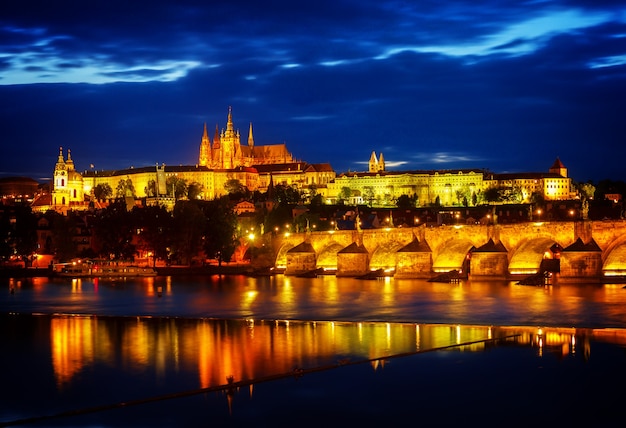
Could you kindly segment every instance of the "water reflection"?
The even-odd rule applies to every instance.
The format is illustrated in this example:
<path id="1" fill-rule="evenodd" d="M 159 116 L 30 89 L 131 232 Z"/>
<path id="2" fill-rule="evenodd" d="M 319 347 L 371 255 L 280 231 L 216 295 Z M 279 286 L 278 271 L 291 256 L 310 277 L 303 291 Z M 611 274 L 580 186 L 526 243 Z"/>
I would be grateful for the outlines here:
<path id="1" fill-rule="evenodd" d="M 273 392 L 289 403 L 304 403 L 293 414 L 314 409 L 320 417 L 311 419 L 311 425 L 336 412 L 336 406 L 369 424 L 371 415 L 361 412 L 367 401 L 383 427 L 388 409 L 413 414 L 416 401 L 433 410 L 433 414 L 449 414 L 450 399 L 461 386 L 482 391 L 482 395 L 462 391 L 463 402 L 457 402 L 459 418 L 490 403 L 486 418 L 501 409 L 501 417 L 517 412 L 521 402 L 534 406 L 538 384 L 569 402 L 571 390 L 578 390 L 581 405 L 618 401 L 609 394 L 611 381 L 625 383 L 623 367 L 626 344 L 626 291 L 623 284 L 523 287 L 504 281 L 464 281 L 456 285 L 392 279 L 369 281 L 333 277 L 301 278 L 279 276 L 266 278 L 212 277 L 154 277 L 130 280 L 0 279 L 4 293 L 0 293 L 0 335 L 3 339 L 0 366 L 11 369 L 3 371 L 0 393 L 0 425 L 4 421 L 207 388 L 226 390 L 229 404 L 234 396 L 249 409 L 249 419 L 237 426 L 254 426 L 260 414 L 273 416 L 274 396 L 255 382 L 273 376 L 294 376 L 308 370 L 325 369 L 297 379 L 303 390 L 276 382 Z M 166 406 L 139 409 L 130 423 L 125 412 L 116 413 L 109 424 L 94 419 L 67 424 L 110 426 L 182 426 L 154 415 L 179 407 L 169 401 Z M 198 419 L 187 424 L 194 427 L 206 412 L 206 395 L 186 412 Z M 223 394 L 212 408 L 214 416 L 227 407 Z M 406 404 L 397 407 L 395 395 Z M 566 363 L 554 368 L 553 361 Z M 238 388 L 246 381 L 250 388 Z M 408 372 L 415 376 L 407 383 Z"/>
<path id="2" fill-rule="evenodd" d="M 75 375 L 96 364 L 102 364 L 126 372 L 131 375 L 151 371 L 157 380 L 166 378 L 171 371 L 193 373 L 196 378 L 193 388 L 204 388 L 224 384 L 228 377 L 238 381 L 291 372 L 295 369 L 309 369 L 342 361 L 368 361 L 377 364 L 379 359 L 465 344 L 463 351 L 482 351 L 492 344 L 489 339 L 508 338 L 508 343 L 535 348 L 539 357 L 547 350 L 552 353 L 557 352 L 563 357 L 582 352 L 587 358 L 591 355 L 590 339 L 605 340 L 622 345 L 626 344 L 626 329 L 599 330 L 564 328 L 508 327 L 445 325 L 429 325 L 394 323 L 293 321 L 216 320 L 211 319 L 115 318 L 72 316 L 52 316 L 50 320 L 50 342 L 54 375 L 59 389 L 66 387 Z"/>

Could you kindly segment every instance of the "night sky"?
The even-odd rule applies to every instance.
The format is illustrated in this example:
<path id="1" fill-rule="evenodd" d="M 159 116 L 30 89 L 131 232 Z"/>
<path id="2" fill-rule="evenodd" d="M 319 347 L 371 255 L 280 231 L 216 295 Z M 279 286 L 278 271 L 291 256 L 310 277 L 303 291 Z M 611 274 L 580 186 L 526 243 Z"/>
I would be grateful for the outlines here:
<path id="1" fill-rule="evenodd" d="M 519 1 L 488 0 L 404 1 L 318 0 L 314 2 L 282 1 L 154 1 L 17 1 L 4 2 L 0 14 L 0 176 L 27 176 L 42 181 L 51 177 L 60 146 L 70 150 L 77 169 L 121 169 L 133 166 L 196 164 L 203 127 L 206 122 L 211 140 L 216 126 L 224 129 L 229 105 L 244 144 L 252 121 L 257 145 L 286 143 L 295 158 L 311 163 L 330 163 L 336 172 L 366 170 L 371 151 L 384 154 L 388 170 L 485 169 L 495 172 L 546 172 L 558 156 L 575 181 L 626 180 L 626 4 L 623 0 Z"/>

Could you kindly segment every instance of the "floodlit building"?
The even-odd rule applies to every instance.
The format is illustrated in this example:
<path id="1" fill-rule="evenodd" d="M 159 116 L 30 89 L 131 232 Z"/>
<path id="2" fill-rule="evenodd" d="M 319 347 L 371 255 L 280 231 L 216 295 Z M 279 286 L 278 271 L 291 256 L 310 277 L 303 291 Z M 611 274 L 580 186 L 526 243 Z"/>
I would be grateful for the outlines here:
<path id="1" fill-rule="evenodd" d="M 120 197 L 146 199 L 146 204 L 163 204 L 171 208 L 176 201 L 175 186 L 177 180 L 184 181 L 187 186 L 195 186 L 198 190 L 196 198 L 209 200 L 226 194 L 225 184 L 231 180 L 237 180 L 250 191 L 266 191 L 273 174 L 281 179 L 277 182 L 302 189 L 308 188 L 312 185 L 322 188 L 336 176 L 329 164 L 311 164 L 295 161 L 285 144 L 267 145 L 255 145 L 251 123 L 247 143 L 242 145 L 239 131 L 235 129 L 231 108 L 229 107 L 226 128 L 219 133 L 217 125 L 213 142 L 209 139 L 205 123 L 201 140 L 197 165 L 170 166 L 166 164 L 119 170 L 86 170 L 81 174 L 76 170 L 69 149 L 66 158 L 61 147 L 55 168 L 51 194 L 34 201 L 33 209 L 40 212 L 50 209 L 60 212 L 87 209 L 91 203 L 101 205 L 95 196 L 95 189 L 99 186 L 108 186 L 112 192 L 111 198 Z"/>
<path id="2" fill-rule="evenodd" d="M 235 179 L 248 190 L 264 192 L 272 185 L 284 185 L 299 190 L 305 198 L 320 194 L 327 203 L 342 201 L 348 204 L 365 204 L 373 206 L 395 206 L 397 199 L 404 195 L 409 196 L 418 207 L 435 205 L 444 206 L 469 206 L 481 203 L 484 192 L 492 188 L 516 196 L 508 201 L 518 203 L 529 202 L 534 195 L 540 195 L 546 200 L 564 200 L 576 198 L 571 179 L 567 176 L 567 169 L 558 158 L 546 173 L 529 173 L 495 174 L 476 169 L 442 170 L 388 171 L 382 153 L 371 152 L 366 172 L 348 172 L 337 175 L 329 163 L 312 164 L 295 160 L 285 144 L 259 145 L 255 143 L 251 123 L 246 144 L 242 144 L 240 132 L 234 126 L 232 110 L 229 106 L 226 127 L 220 131 L 217 125 L 213 139 L 209 138 L 206 123 L 201 137 L 197 164 L 175 166 L 161 165 L 105 171 L 85 170 L 82 174 L 77 171 L 69 149 L 66 158 L 61 147 L 55 167 L 51 193 L 41 196 L 33 202 L 33 209 L 42 212 L 51 209 L 59 212 L 86 209 L 92 204 L 96 207 L 106 204 L 97 197 L 103 187 L 110 188 L 112 194 L 106 198 L 124 197 L 129 201 L 144 199 L 146 204 L 161 204 L 171 207 L 180 196 L 176 186 L 182 182 L 189 188 L 194 187 L 193 198 L 210 200 L 227 193 L 226 184 Z"/>
<path id="3" fill-rule="evenodd" d="M 561 161 L 557 158 L 547 173 L 543 172 L 534 173 L 530 172 L 524 173 L 488 174 L 484 179 L 485 188 L 495 188 L 504 189 L 518 194 L 519 198 L 518 202 L 529 202 L 534 194 L 539 195 L 546 200 L 565 200 L 576 199 L 578 195 L 573 188 L 572 181 L 568 176 L 568 170 Z"/>
<path id="4" fill-rule="evenodd" d="M 414 199 L 417 206 L 442 205 L 442 206 L 473 205 L 482 201 L 482 196 L 487 189 L 494 188 L 517 195 L 516 203 L 529 202 L 533 194 L 541 195 L 545 200 L 565 200 L 578 198 L 573 188 L 571 178 L 567 177 L 567 169 L 558 158 L 546 173 L 522 173 L 496 174 L 474 169 L 442 170 L 386 171 L 382 152 L 378 158 L 373 151 L 368 162 L 369 168 L 367 172 L 349 172 L 340 174 L 328 185 L 327 200 L 332 203 L 341 200 L 349 204 L 388 205 L 394 205 L 398 197 L 406 195 Z"/>

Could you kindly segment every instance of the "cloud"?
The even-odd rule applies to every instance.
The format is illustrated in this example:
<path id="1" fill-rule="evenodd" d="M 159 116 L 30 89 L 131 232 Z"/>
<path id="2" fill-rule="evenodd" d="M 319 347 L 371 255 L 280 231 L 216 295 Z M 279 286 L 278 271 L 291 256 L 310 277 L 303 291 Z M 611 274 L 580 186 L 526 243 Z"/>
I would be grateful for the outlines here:
<path id="1" fill-rule="evenodd" d="M 427 2 L 332 0 L 307 3 L 278 0 L 271 3 L 239 0 L 207 2 L 192 0 L 150 2 L 113 0 L 89 2 L 72 8 L 53 2 L 23 0 L 5 4 L 0 22 L 0 121 L 3 125 L 3 154 L 0 169 L 38 171 L 38 176 L 51 172 L 59 145 L 72 148 L 76 162 L 117 169 L 144 162 L 195 163 L 203 124 L 224 126 L 227 108 L 232 105 L 237 128 L 244 129 L 253 121 L 257 144 L 287 143 L 296 158 L 311 162 L 330 162 L 337 171 L 364 167 L 372 151 L 383 152 L 390 169 L 483 168 L 494 170 L 546 170 L 558 154 L 573 173 L 623 175 L 620 159 L 626 156 L 626 128 L 621 117 L 626 109 L 626 75 L 624 71 L 625 5 L 609 1 L 468 1 Z"/>

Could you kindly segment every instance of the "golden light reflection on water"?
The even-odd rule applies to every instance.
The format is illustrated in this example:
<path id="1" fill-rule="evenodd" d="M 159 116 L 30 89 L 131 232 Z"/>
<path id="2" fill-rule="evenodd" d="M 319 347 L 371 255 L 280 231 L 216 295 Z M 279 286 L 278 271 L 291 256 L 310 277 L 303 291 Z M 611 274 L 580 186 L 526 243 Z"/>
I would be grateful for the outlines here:
<path id="1" fill-rule="evenodd" d="M 51 320 L 51 348 L 52 360 L 56 381 L 60 389 L 67 383 L 84 367 L 93 363 L 95 356 L 95 330 L 97 330 L 97 320 L 90 318 L 75 316 L 77 317 L 56 317 Z"/>
<path id="2" fill-rule="evenodd" d="M 372 367 L 378 367 L 380 358 L 474 342 L 461 348 L 465 351 L 483 351 L 487 339 L 516 335 L 515 344 L 536 347 L 539 357 L 546 351 L 567 355 L 581 352 L 586 356 L 590 355 L 589 337 L 626 344 L 626 329 L 578 330 L 571 328 L 511 327 L 385 323 L 316 322 L 233 320 L 198 320 L 142 318 L 130 319 L 71 316 L 53 316 L 50 326 L 52 361 L 58 387 L 62 388 L 76 375 L 96 362 L 115 367 L 120 364 L 126 369 L 135 372 L 150 371 L 159 379 L 182 370 L 196 372 L 199 388 L 221 385 L 230 377 L 237 381 L 290 372 L 297 368 L 309 369 L 347 359 L 352 362 L 372 360 Z"/>

